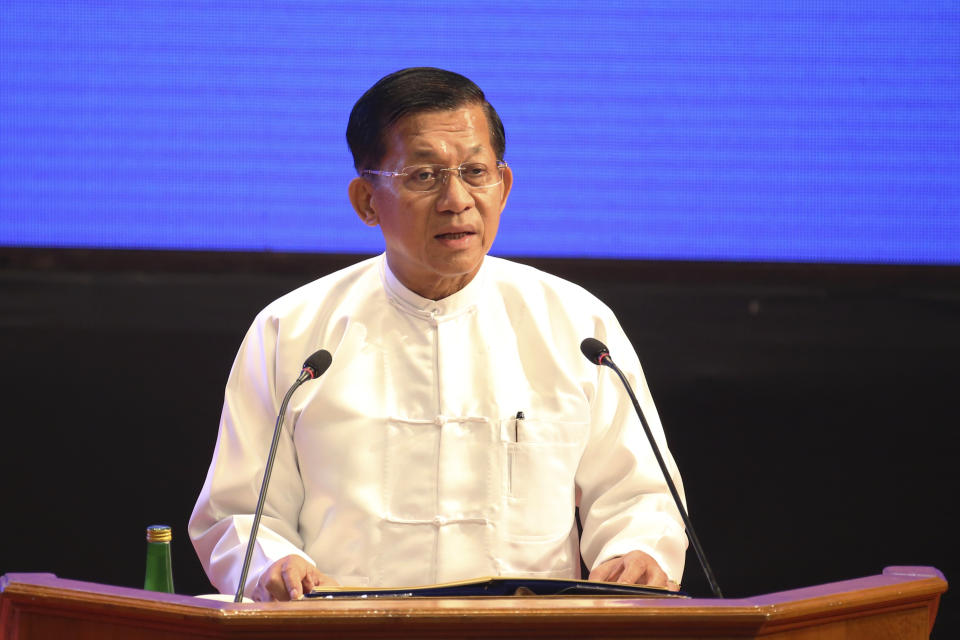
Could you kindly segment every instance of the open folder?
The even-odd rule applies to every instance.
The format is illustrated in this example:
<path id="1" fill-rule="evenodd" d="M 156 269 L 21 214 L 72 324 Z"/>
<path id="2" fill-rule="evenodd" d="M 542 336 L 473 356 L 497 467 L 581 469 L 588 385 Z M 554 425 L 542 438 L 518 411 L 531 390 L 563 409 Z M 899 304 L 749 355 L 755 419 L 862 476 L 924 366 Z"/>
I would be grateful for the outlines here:
<path id="1" fill-rule="evenodd" d="M 485 577 L 466 581 L 413 587 L 389 588 L 322 586 L 304 595 L 308 598 L 426 598 L 449 597 L 498 597 L 521 596 L 586 596 L 653 597 L 688 597 L 682 592 L 655 587 L 581 580 L 513 577 Z"/>

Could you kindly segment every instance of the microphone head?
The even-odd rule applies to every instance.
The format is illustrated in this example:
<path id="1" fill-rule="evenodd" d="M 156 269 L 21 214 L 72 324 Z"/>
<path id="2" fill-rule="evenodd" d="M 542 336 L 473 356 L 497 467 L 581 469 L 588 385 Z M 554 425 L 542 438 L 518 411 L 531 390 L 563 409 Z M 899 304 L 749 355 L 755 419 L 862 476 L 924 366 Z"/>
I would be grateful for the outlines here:
<path id="1" fill-rule="evenodd" d="M 332 356 L 327 350 L 323 349 L 317 351 L 307 358 L 302 369 L 310 374 L 310 379 L 316 378 L 323 374 L 328 369 L 332 362 Z"/>
<path id="2" fill-rule="evenodd" d="M 602 365 L 605 358 L 609 358 L 609 352 L 606 346 L 598 340 L 589 336 L 581 342 L 580 349 L 584 356 L 591 362 L 598 365 Z"/>

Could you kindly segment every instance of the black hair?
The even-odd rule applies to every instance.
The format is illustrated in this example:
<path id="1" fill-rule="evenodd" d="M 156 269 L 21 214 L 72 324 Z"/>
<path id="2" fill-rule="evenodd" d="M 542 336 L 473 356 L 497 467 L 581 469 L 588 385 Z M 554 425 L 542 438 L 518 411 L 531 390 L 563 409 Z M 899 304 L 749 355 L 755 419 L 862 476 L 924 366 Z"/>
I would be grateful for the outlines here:
<path id="1" fill-rule="evenodd" d="M 383 77 L 362 95 L 352 109 L 346 132 L 347 142 L 352 153 L 356 170 L 375 169 L 387 152 L 385 136 L 388 129 L 403 117 L 424 112 L 451 110 L 467 105 L 479 104 L 483 107 L 489 128 L 491 143 L 498 160 L 502 160 L 505 152 L 505 132 L 500 118 L 479 87 L 466 77 L 450 71 L 429 67 L 415 67 L 400 70 Z"/>

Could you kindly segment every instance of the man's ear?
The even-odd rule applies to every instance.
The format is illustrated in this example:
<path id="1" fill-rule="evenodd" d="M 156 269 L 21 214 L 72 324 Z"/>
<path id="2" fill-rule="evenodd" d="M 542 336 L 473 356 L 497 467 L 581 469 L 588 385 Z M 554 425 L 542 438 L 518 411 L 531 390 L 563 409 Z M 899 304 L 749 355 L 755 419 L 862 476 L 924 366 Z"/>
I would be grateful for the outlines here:
<path id="1" fill-rule="evenodd" d="M 503 178 L 501 196 L 500 211 L 502 212 L 506 205 L 507 199 L 513 186 L 513 178 L 512 169 L 507 165 L 503 170 Z"/>
<path id="2" fill-rule="evenodd" d="M 373 185 L 367 180 L 360 177 L 356 177 L 351 180 L 348 187 L 348 193 L 350 201 L 354 209 L 365 225 L 369 226 L 378 226 L 379 220 L 373 202 Z"/>

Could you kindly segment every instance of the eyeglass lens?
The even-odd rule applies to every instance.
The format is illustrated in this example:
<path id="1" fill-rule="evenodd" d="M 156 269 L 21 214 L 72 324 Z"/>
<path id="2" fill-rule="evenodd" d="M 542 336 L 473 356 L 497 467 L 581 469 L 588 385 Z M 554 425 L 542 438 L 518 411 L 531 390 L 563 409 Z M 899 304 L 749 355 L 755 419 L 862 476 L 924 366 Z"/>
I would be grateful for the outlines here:
<path id="1" fill-rule="evenodd" d="M 459 167 L 449 168 L 438 165 L 421 165 L 406 167 L 402 170 L 404 185 L 408 188 L 415 191 L 429 191 L 435 189 L 447 179 L 443 174 L 459 173 L 460 178 L 467 186 L 475 188 L 488 188 L 500 183 L 502 179 L 502 168 L 496 166 L 491 169 L 486 163 L 465 163 Z"/>

